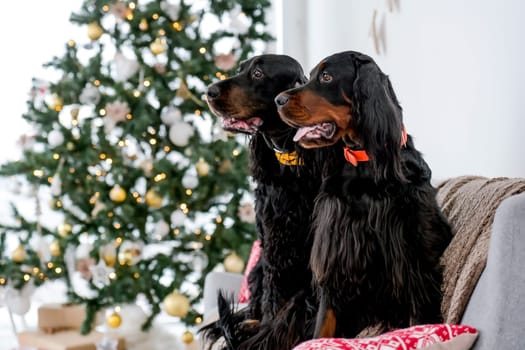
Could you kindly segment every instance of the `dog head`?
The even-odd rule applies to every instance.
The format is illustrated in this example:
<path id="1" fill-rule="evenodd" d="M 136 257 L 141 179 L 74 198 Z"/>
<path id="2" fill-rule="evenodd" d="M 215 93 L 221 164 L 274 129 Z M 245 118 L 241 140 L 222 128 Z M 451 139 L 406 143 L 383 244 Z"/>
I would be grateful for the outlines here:
<path id="1" fill-rule="evenodd" d="M 254 57 L 241 63 L 236 75 L 208 86 L 206 96 L 208 104 L 212 112 L 222 119 L 223 128 L 228 131 L 252 134 L 258 131 L 267 133 L 271 136 L 275 132 L 279 132 L 284 129 L 291 130 L 279 117 L 274 101 L 275 97 L 281 92 L 306 82 L 302 68 L 298 62 L 289 56 L 267 54 Z"/>
<path id="2" fill-rule="evenodd" d="M 325 58 L 312 70 L 310 79 L 305 85 L 280 93 L 275 100 L 281 118 L 288 124 L 299 129 L 293 139 L 305 148 L 317 148 L 334 144 L 341 139 L 349 146 L 364 149 L 378 170 L 383 172 L 393 164 L 396 172 L 400 171 L 400 150 L 404 135 L 403 130 L 402 111 L 388 78 L 369 56 L 353 51 L 345 51 Z"/>

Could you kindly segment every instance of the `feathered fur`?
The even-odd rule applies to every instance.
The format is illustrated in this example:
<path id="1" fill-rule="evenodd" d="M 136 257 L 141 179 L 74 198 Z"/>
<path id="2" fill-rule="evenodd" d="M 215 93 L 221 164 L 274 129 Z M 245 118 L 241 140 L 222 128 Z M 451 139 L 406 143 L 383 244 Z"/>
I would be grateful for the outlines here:
<path id="1" fill-rule="evenodd" d="M 235 313 L 222 304 L 224 310 L 219 321 L 208 326 L 203 331 L 206 339 L 211 343 L 216 342 L 218 333 L 228 337 L 229 349 L 290 349 L 299 342 L 312 337 L 316 311 L 316 298 L 311 283 L 311 272 L 309 265 L 312 238 L 310 234 L 314 199 L 318 193 L 327 159 L 333 159 L 337 150 L 333 148 L 306 150 L 293 142 L 294 129 L 285 124 L 279 117 L 273 99 L 280 92 L 306 82 L 301 66 L 294 59 L 282 55 L 262 55 L 241 63 L 238 74 L 231 78 L 215 83 L 208 88 L 207 97 L 211 110 L 223 120 L 225 130 L 250 134 L 251 173 L 256 184 L 255 195 L 256 225 L 262 248 L 261 259 L 249 276 L 251 295 L 249 307 Z M 287 153 L 295 152 L 303 165 L 283 165 L 276 159 L 276 152 Z"/>
<path id="2" fill-rule="evenodd" d="M 325 58 L 312 71 L 310 81 L 303 86 L 284 92 L 276 98 L 281 117 L 289 124 L 301 128 L 296 139 L 303 147 L 316 148 L 332 145 L 343 139 L 349 149 L 365 151 L 370 159 L 355 166 L 347 162 L 336 163 L 324 180 L 315 204 L 313 231 L 314 239 L 310 261 L 320 300 L 315 333 L 317 337 L 354 337 L 367 327 L 378 327 L 383 331 L 405 327 L 413 324 L 441 322 L 442 318 L 440 313 L 442 276 L 440 258 L 451 238 L 450 227 L 439 209 L 435 197 L 436 191 L 431 184 L 431 171 L 409 136 L 404 144 L 402 111 L 389 80 L 370 57 L 357 52 L 348 51 Z"/>

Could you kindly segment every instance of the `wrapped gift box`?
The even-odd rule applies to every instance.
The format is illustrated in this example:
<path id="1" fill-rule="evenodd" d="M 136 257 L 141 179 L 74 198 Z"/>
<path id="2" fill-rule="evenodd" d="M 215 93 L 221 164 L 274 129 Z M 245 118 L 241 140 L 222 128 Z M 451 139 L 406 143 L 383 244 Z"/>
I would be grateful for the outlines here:
<path id="1" fill-rule="evenodd" d="M 38 307 L 38 328 L 47 333 L 53 333 L 64 330 L 76 330 L 80 329 L 86 314 L 84 305 L 72 304 L 46 304 Z"/>
<path id="2" fill-rule="evenodd" d="M 94 331 L 86 335 L 81 335 L 78 330 L 67 330 L 58 332 L 51 334 L 39 330 L 37 331 L 30 331 L 20 332 L 18 335 L 18 339 L 19 343 L 22 348 L 26 347 L 35 348 L 41 350 L 96 350 L 96 344 L 102 341 L 105 334 Z M 118 341 L 117 350 L 126 350 L 125 339 L 121 337 L 118 338 L 114 335 L 107 335 Z"/>

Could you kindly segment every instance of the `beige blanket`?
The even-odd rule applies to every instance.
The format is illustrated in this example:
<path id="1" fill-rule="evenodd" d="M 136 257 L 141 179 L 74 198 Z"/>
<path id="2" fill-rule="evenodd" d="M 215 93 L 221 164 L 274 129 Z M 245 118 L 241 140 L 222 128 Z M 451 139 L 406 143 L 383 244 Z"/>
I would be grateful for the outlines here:
<path id="1" fill-rule="evenodd" d="M 442 307 L 445 323 L 459 323 L 470 297 L 486 264 L 490 236 L 495 212 L 500 203 L 506 198 L 525 191 L 525 179 L 497 178 L 490 178 L 471 176 L 463 176 L 450 179 L 440 184 L 437 199 L 445 215 L 449 220 L 453 230 L 454 236 L 451 243 L 443 255 L 444 271 L 444 295 Z"/>

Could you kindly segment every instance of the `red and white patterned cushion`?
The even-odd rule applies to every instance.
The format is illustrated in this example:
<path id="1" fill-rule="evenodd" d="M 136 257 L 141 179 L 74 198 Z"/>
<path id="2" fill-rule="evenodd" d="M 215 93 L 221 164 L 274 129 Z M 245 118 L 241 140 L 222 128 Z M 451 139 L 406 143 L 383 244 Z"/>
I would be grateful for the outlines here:
<path id="1" fill-rule="evenodd" d="M 238 297 L 238 303 L 247 303 L 251 296 L 248 284 L 248 276 L 250 272 L 254 267 L 259 259 L 261 254 L 261 248 L 260 241 L 256 240 L 252 245 L 250 255 L 244 273 L 243 281 L 242 282 Z"/>
<path id="2" fill-rule="evenodd" d="M 433 324 L 435 325 L 419 325 L 386 333 L 376 337 L 356 339 L 328 338 L 317 339 L 304 342 L 295 347 L 293 350 L 398 350 L 413 350 L 417 349 L 436 350 L 466 350 L 471 348 L 475 341 L 478 333 L 476 329 L 465 325 Z"/>

